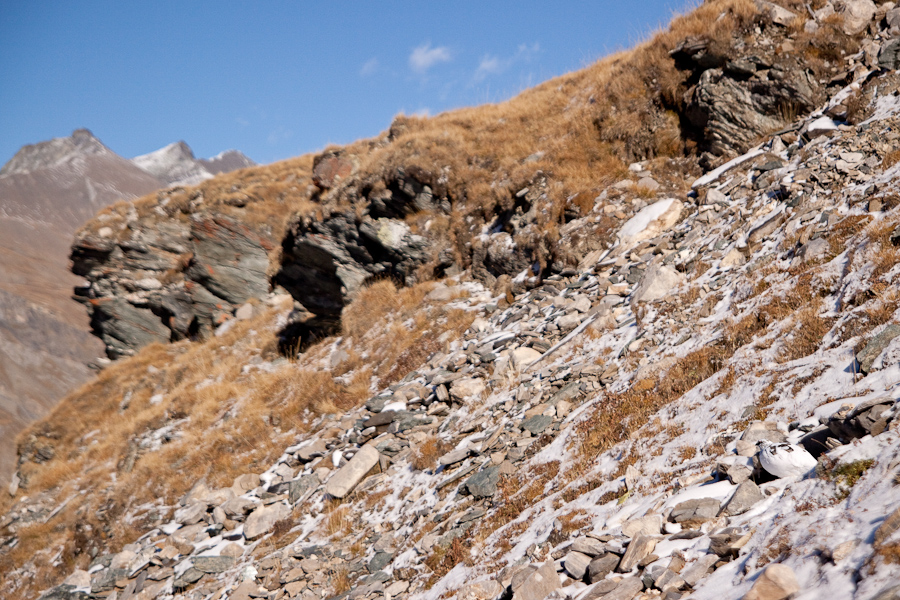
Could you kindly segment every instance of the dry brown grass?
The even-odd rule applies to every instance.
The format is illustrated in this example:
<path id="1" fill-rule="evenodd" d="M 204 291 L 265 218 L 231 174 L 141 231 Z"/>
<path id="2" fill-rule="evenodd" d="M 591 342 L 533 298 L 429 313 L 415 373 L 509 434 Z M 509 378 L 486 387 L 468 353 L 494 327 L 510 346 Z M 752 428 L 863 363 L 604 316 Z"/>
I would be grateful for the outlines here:
<path id="1" fill-rule="evenodd" d="M 418 445 L 412 456 L 411 464 L 415 470 L 424 470 L 435 468 L 438 459 L 450 449 L 450 445 L 445 442 L 437 436 L 430 436 L 424 442 Z"/>
<path id="2" fill-rule="evenodd" d="M 400 325 L 419 311 L 427 286 L 398 290 L 389 282 L 382 282 L 363 292 L 364 301 L 377 293 L 387 300 L 362 307 L 351 305 L 345 340 L 357 353 L 354 365 L 342 365 L 342 372 L 332 374 L 311 365 L 325 353 L 332 340 L 323 340 L 294 362 L 287 362 L 271 372 L 243 370 L 253 356 L 262 355 L 274 337 L 274 309 L 237 324 L 227 335 L 202 342 L 147 346 L 135 356 L 117 362 L 59 404 L 51 415 L 22 434 L 20 444 L 23 456 L 30 456 L 35 448 L 50 444 L 56 451 L 56 457 L 40 464 L 27 460 L 21 468 L 27 494 L 46 489 L 60 499 L 81 490 L 96 490 L 84 497 L 84 516 L 63 510 L 57 517 L 52 531 L 34 526 L 19 531 L 19 545 L 0 559 L 0 580 L 41 548 L 56 544 L 65 548 L 63 559 L 80 568 L 86 567 L 88 554 L 75 552 L 75 522 L 90 524 L 95 544 L 103 551 L 117 550 L 154 524 L 119 518 L 135 507 L 161 497 L 170 506 L 196 481 L 204 478 L 210 487 L 229 487 L 238 474 L 263 471 L 318 415 L 344 412 L 369 398 L 374 375 L 386 383 L 404 376 L 411 366 L 399 369 L 391 357 L 406 352 L 416 360 L 433 351 L 444 332 L 452 339 L 468 327 L 473 317 L 469 312 L 435 307 L 428 320 L 415 319 L 411 328 Z M 185 419 L 176 429 L 179 436 L 153 451 L 132 452 L 134 439 Z M 103 432 L 87 445 L 79 440 L 99 426 L 103 422 Z M 4 494 L 0 501 L 0 510 L 7 510 L 15 500 Z M 101 518 L 93 517 L 101 504 L 109 505 Z M 163 401 L 153 404 L 149 399 L 157 393 L 164 393 Z M 124 394 L 130 395 L 128 407 L 120 411 Z M 110 479 L 109 465 L 118 465 L 114 480 Z M 365 363 L 358 356 L 365 352 L 375 364 Z M 362 326 L 359 315 L 363 311 L 370 327 Z M 29 590 L 36 580 L 20 582 Z"/>
<path id="3" fill-rule="evenodd" d="M 794 326 L 780 351 L 778 358 L 779 362 L 787 362 L 808 356 L 816 351 L 822 340 L 834 324 L 835 318 L 824 318 L 819 315 L 820 307 L 815 304 L 811 304 L 798 310 L 794 314 Z"/>
<path id="4" fill-rule="evenodd" d="M 655 388 L 641 391 L 632 389 L 616 394 L 608 394 L 587 418 L 578 425 L 578 438 L 579 450 L 584 460 L 590 461 L 600 453 L 629 438 L 632 433 L 647 423 L 651 415 L 721 369 L 728 355 L 722 347 L 708 347 L 693 352 L 678 360 L 665 377 Z"/>

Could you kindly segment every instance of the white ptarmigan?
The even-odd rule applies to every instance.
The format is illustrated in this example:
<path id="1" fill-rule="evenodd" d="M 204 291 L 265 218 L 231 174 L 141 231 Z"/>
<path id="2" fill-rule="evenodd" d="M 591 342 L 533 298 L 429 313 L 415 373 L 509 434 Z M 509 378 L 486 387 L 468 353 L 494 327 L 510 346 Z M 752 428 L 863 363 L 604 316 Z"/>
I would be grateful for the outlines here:
<path id="1" fill-rule="evenodd" d="M 775 443 L 765 440 L 761 440 L 757 442 L 760 463 L 765 470 L 776 477 L 780 478 L 804 475 L 817 466 L 817 460 L 802 447 L 786 443 Z"/>

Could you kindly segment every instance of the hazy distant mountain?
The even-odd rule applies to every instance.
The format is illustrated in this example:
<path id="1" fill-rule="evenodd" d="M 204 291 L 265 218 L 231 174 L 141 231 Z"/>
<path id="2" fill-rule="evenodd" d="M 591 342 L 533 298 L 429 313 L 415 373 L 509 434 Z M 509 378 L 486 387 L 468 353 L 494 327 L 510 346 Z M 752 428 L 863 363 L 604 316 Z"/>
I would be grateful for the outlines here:
<path id="1" fill-rule="evenodd" d="M 255 165 L 256 163 L 237 150 L 229 150 L 209 159 L 197 159 L 188 145 L 183 141 L 179 141 L 147 154 L 135 157 L 131 162 L 161 180 L 167 185 L 193 185 L 211 178 L 217 174 Z"/>
<path id="2" fill-rule="evenodd" d="M 89 320 L 82 306 L 71 300 L 72 289 L 81 281 L 68 270 L 68 255 L 74 232 L 102 208 L 117 201 L 133 199 L 169 185 L 197 183 L 218 173 L 255 164 L 239 152 L 229 151 L 208 160 L 197 159 L 183 141 L 131 161 L 114 153 L 87 129 L 78 129 L 72 135 L 22 147 L 0 170 L 0 482 L 10 475 L 14 453 L 14 437 L 26 424 L 47 413 L 60 398 L 91 375 L 86 363 L 103 354 L 103 344 L 89 333 Z"/>

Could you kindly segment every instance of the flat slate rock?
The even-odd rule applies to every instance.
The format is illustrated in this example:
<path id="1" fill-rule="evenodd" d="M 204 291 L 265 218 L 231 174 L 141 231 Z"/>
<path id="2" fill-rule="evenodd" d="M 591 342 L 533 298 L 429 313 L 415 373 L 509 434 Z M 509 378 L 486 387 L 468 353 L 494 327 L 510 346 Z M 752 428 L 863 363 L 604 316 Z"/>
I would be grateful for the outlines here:
<path id="1" fill-rule="evenodd" d="M 233 566 L 235 561 L 234 557 L 222 556 L 197 556 L 192 558 L 193 568 L 203 573 L 214 574 L 224 572 Z"/>
<path id="2" fill-rule="evenodd" d="M 496 466 L 491 466 L 480 471 L 471 476 L 466 482 L 465 486 L 469 493 L 476 497 L 487 497 L 491 496 L 496 492 L 500 474 L 500 467 Z"/>
<path id="3" fill-rule="evenodd" d="M 521 428 L 530 432 L 534 435 L 539 434 L 549 427 L 553 421 L 552 417 L 544 415 L 534 415 L 522 421 Z"/>

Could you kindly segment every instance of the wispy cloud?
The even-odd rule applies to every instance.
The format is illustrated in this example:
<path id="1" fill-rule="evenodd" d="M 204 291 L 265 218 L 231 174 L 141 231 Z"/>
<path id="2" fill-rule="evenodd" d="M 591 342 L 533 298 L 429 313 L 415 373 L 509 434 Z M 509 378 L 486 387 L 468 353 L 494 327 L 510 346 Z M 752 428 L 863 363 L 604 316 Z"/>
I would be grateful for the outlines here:
<path id="1" fill-rule="evenodd" d="M 505 58 L 487 54 L 483 56 L 473 76 L 473 84 L 482 81 L 489 76 L 499 74 L 504 72 L 517 63 L 524 62 L 528 62 L 536 55 L 540 52 L 540 45 L 536 41 L 533 45 L 521 44 L 517 47 L 516 52 Z"/>
<path id="2" fill-rule="evenodd" d="M 293 131 L 282 126 L 279 126 L 268 134 L 267 140 L 270 145 L 275 145 L 280 142 L 285 141 L 293 137 Z"/>
<path id="3" fill-rule="evenodd" d="M 364 63 L 360 70 L 360 75 L 364 77 L 371 76 L 378 70 L 379 66 L 379 62 L 377 58 L 373 57 Z"/>
<path id="4" fill-rule="evenodd" d="M 430 68 L 439 63 L 452 61 L 452 57 L 449 48 L 444 46 L 431 48 L 431 42 L 427 42 L 422 45 L 414 48 L 409 58 L 409 65 L 412 70 L 419 74 L 425 74 Z"/>

